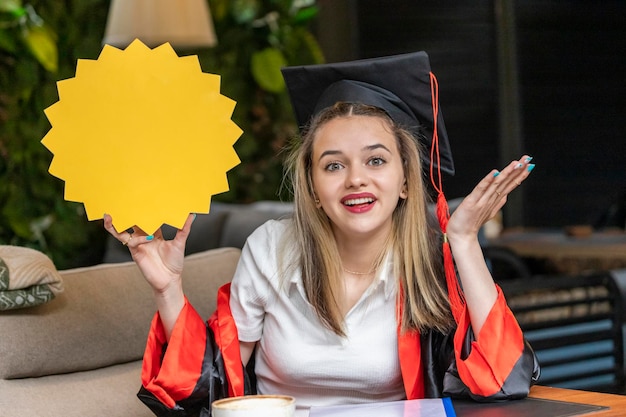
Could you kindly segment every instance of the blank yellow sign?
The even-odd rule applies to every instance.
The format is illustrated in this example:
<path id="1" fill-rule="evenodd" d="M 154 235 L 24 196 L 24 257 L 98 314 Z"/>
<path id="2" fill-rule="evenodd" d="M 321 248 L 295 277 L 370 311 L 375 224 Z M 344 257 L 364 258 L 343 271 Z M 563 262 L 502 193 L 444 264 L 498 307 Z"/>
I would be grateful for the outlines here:
<path id="1" fill-rule="evenodd" d="M 49 170 L 51 174 L 65 181 L 65 200 L 83 203 L 89 220 L 101 219 L 105 213 L 110 214 L 118 232 L 136 225 L 147 233 L 153 233 L 164 223 L 181 229 L 189 213 L 209 213 L 211 196 L 228 190 L 227 172 L 240 162 L 233 145 L 243 132 L 231 119 L 236 102 L 220 94 L 220 75 L 203 73 L 196 56 L 178 57 L 168 43 L 152 49 L 136 39 L 124 51 L 106 44 L 97 60 L 78 60 L 75 77 L 57 82 L 59 101 L 46 109 L 45 113 L 52 126 L 41 142 L 54 154 Z"/>

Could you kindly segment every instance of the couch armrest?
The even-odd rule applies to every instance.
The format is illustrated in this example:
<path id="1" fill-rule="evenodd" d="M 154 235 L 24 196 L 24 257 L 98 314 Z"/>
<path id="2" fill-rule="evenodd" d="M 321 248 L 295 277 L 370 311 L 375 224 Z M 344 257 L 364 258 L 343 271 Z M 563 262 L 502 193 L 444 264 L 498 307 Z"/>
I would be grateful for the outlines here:
<path id="1" fill-rule="evenodd" d="M 0 314 L 0 379 L 41 376 L 92 369 L 142 359 L 147 334 L 155 309 L 152 292 L 136 265 L 132 263 L 107 264 L 61 271 L 66 290 L 51 302 L 34 308 L 10 311 Z M 231 248 L 206 251 L 189 256 L 185 260 L 183 283 L 188 298 L 201 315 L 208 317 L 215 308 L 217 288 L 231 279 L 239 258 L 240 250 Z"/>

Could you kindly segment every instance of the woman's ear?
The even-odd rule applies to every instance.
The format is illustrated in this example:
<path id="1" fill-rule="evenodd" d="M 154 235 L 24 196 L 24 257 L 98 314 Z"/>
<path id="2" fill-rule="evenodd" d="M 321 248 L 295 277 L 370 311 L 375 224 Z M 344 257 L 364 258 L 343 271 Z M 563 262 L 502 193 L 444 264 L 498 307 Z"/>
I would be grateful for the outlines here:
<path id="1" fill-rule="evenodd" d="M 321 203 L 314 190 L 313 192 L 313 196 L 315 204 L 318 209 L 321 208 Z"/>
<path id="2" fill-rule="evenodd" d="M 408 189 L 406 179 L 404 179 L 404 182 L 400 193 L 399 196 L 402 199 L 407 199 L 408 195 Z"/>

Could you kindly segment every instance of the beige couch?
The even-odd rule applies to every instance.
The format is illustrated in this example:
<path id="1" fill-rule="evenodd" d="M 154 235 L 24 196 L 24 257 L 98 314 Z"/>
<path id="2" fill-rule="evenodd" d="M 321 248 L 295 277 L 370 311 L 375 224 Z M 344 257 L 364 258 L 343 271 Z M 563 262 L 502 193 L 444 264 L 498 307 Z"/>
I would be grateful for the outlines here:
<path id="1" fill-rule="evenodd" d="M 0 312 L 0 416 L 75 417 L 95 416 L 110 417 L 133 417 L 152 416 L 151 412 L 135 397 L 140 385 L 141 359 L 150 322 L 155 310 L 151 290 L 134 263 L 126 262 L 60 271 L 63 281 L 64 291 L 51 301 L 35 307 Z M 185 293 L 203 317 L 207 317 L 214 311 L 217 288 L 232 278 L 240 252 L 237 248 L 219 248 L 193 254 L 187 257 L 184 274 Z"/>

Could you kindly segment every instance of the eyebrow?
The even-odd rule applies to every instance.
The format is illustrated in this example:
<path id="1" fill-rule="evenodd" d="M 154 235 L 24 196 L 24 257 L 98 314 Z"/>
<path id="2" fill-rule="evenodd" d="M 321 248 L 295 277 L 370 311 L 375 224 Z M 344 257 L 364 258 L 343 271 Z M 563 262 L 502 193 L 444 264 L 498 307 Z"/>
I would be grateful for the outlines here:
<path id="1" fill-rule="evenodd" d="M 390 153 L 392 152 L 384 145 L 382 144 L 372 144 L 374 145 L 369 145 L 362 148 L 362 151 L 372 151 L 378 149 L 383 149 Z M 320 160 L 326 156 L 331 155 L 337 155 L 342 154 L 342 152 L 338 150 L 328 150 L 326 151 L 325 151 L 320 155 L 319 160 Z"/>

